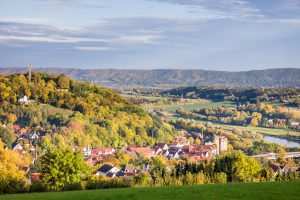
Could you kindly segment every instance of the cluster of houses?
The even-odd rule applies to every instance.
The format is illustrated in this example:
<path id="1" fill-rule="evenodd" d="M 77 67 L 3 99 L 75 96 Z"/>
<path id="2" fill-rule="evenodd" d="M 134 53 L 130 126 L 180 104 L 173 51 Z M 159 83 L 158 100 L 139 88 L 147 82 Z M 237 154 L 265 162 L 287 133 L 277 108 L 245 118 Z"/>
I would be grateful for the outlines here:
<path id="1" fill-rule="evenodd" d="M 82 152 L 85 157 L 86 162 L 91 166 L 94 166 L 100 163 L 105 163 L 104 158 L 109 155 L 113 155 L 119 150 L 120 150 L 129 154 L 131 158 L 138 158 L 138 156 L 142 156 L 145 158 L 150 159 L 154 157 L 159 155 L 163 156 L 166 160 L 182 159 L 186 159 L 190 161 L 209 161 L 214 156 L 227 150 L 227 139 L 224 137 L 216 137 L 215 141 L 214 143 L 210 142 L 202 145 L 190 144 L 188 137 L 178 137 L 170 142 L 170 144 L 162 143 L 157 144 L 152 147 L 146 146 L 126 146 L 120 149 L 118 149 L 111 147 L 101 147 L 97 148 L 83 147 L 74 147 L 73 150 Z M 128 177 L 133 176 L 137 173 L 142 172 L 147 172 L 151 166 L 147 165 L 143 165 L 141 169 L 137 169 L 135 166 L 130 163 L 128 163 L 120 169 L 117 167 L 109 164 L 105 164 L 93 173 L 97 176 L 98 175 L 104 175 L 108 177 L 113 177 L 117 176 Z"/>
<path id="2" fill-rule="evenodd" d="M 127 154 L 132 158 L 145 158 L 149 160 L 156 156 L 162 156 L 168 160 L 184 159 L 193 162 L 210 161 L 215 156 L 227 151 L 227 138 L 223 136 L 216 136 L 213 142 L 208 142 L 200 145 L 196 144 L 191 144 L 188 137 L 179 137 L 171 141 L 169 144 L 165 143 L 158 143 L 152 147 L 148 146 L 124 146 L 123 148 L 105 147 L 101 147 L 93 148 L 88 146 L 86 147 L 77 146 L 73 147 L 73 151 L 78 151 L 82 153 L 87 164 L 92 167 L 101 166 L 94 173 L 95 176 L 106 176 L 111 178 L 116 177 L 132 177 L 139 172 L 146 173 L 152 168 L 149 163 L 139 167 L 135 166 L 131 163 L 127 163 L 126 165 L 119 167 L 109 164 L 112 163 L 107 160 L 110 156 L 114 157 L 119 150 Z M 20 127 L 19 125 L 13 125 L 13 129 L 18 138 L 12 148 L 20 154 L 28 152 L 36 158 L 36 149 L 34 145 L 38 141 L 43 137 L 37 134 Z M 285 172 L 288 170 L 292 170 L 292 168 L 288 166 L 282 166 L 270 165 L 271 168 L 276 174 L 280 172 Z M 30 180 L 38 180 L 40 175 L 39 173 L 29 173 Z M 28 172 L 29 168 L 23 170 Z M 167 168 L 167 170 L 171 170 L 171 168 Z"/>
<path id="3" fill-rule="evenodd" d="M 19 154 L 24 154 L 22 153 L 28 152 L 32 154 L 35 154 L 36 149 L 34 145 L 33 144 L 40 139 L 40 136 L 37 134 L 33 132 L 20 127 L 20 126 L 15 124 L 13 127 L 14 132 L 18 137 L 17 141 L 13 144 L 12 149 L 19 152 Z"/>
<path id="4" fill-rule="evenodd" d="M 173 140 L 169 144 L 163 143 L 158 143 L 152 147 L 148 146 L 124 146 L 123 148 L 105 147 L 98 147 L 94 148 L 87 146 L 88 147 L 74 146 L 72 150 L 81 152 L 85 158 L 86 163 L 90 166 L 93 167 L 100 164 L 105 164 L 95 172 L 95 175 L 105 175 L 109 177 L 122 176 L 132 176 L 136 173 L 141 172 L 147 172 L 149 168 L 148 164 L 138 170 L 136 167 L 129 163 L 119 170 L 116 166 L 109 165 L 107 159 L 110 155 L 114 156 L 119 150 L 127 154 L 132 158 L 136 158 L 143 157 L 149 160 L 154 157 L 159 155 L 163 156 L 166 160 L 184 159 L 192 161 L 209 161 L 214 156 L 227 150 L 227 139 L 224 137 L 219 137 L 217 136 L 214 142 L 211 142 L 199 145 L 194 144 L 190 144 L 190 141 L 188 137 L 179 137 Z M 12 149 L 20 154 L 28 152 L 36 159 L 36 149 L 35 144 L 40 141 L 43 136 L 41 136 L 29 130 L 22 128 L 18 125 L 13 125 L 13 130 L 18 137 L 17 141 L 13 144 Z"/>
<path id="5" fill-rule="evenodd" d="M 297 165 L 292 165 L 288 163 L 289 164 L 284 165 L 280 165 L 270 164 L 269 166 L 274 173 L 275 177 L 276 176 L 280 173 L 286 173 L 290 171 L 295 172 L 293 171 L 298 171 L 296 172 L 300 173 L 300 167 L 296 166 Z"/>

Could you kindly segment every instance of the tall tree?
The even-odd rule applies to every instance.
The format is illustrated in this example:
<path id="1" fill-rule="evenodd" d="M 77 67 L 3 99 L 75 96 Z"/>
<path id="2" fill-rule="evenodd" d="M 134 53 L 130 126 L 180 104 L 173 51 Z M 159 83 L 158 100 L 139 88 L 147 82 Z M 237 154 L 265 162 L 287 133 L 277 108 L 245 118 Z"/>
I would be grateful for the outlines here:
<path id="1" fill-rule="evenodd" d="M 63 149 L 65 150 L 61 150 L 49 151 L 41 158 L 41 169 L 42 175 L 41 180 L 44 186 L 49 190 L 58 191 L 69 185 L 78 183 L 90 175 L 90 171 L 81 153 L 79 152 L 75 152 L 71 150 Z"/>
<path id="2" fill-rule="evenodd" d="M 224 172 L 228 175 L 227 176 L 229 182 L 249 182 L 254 180 L 260 178 L 261 172 L 261 166 L 257 160 L 251 157 L 246 156 L 245 154 L 240 151 L 234 151 L 232 152 L 218 156 L 215 161 L 215 171 L 218 172 Z"/>

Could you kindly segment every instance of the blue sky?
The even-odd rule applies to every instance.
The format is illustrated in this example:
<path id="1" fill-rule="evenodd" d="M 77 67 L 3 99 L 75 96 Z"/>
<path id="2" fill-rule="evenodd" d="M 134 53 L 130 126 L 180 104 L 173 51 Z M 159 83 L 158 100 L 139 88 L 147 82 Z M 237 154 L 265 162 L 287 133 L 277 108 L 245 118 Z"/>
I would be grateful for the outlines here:
<path id="1" fill-rule="evenodd" d="M 234 71 L 286 67 L 300 67 L 300 0 L 177 0 L 57 0 L 0 0 L 0 67 L 23 67 L 30 63 L 37 67 L 109 68 L 132 68 L 136 69 L 173 68 L 189 69 L 191 68 Z"/>

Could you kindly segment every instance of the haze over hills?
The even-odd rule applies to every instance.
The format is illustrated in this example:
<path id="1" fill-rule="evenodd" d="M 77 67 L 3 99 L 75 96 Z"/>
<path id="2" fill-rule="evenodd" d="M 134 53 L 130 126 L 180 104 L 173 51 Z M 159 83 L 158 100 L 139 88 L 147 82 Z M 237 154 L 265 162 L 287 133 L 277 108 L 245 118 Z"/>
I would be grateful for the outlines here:
<path id="1" fill-rule="evenodd" d="M 240 87 L 270 87 L 293 86 L 300 86 L 300 69 L 296 68 L 283 68 L 260 70 L 243 71 L 237 72 L 215 71 L 195 69 L 184 70 L 178 69 L 160 69 L 146 70 L 124 69 L 87 69 L 65 68 L 34 68 L 34 70 L 44 73 L 57 74 L 64 74 L 77 80 L 91 82 L 108 87 L 168 87 L 191 86 L 217 86 Z M 28 70 L 25 68 L 0 68 L 0 74 L 7 75 L 15 73 L 24 73 Z"/>

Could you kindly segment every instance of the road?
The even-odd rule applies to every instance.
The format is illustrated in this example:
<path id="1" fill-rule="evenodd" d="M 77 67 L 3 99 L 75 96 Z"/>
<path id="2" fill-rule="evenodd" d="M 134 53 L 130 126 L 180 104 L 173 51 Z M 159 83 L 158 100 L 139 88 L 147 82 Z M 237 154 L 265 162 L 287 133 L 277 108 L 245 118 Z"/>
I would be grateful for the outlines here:
<path id="1" fill-rule="evenodd" d="M 269 153 L 265 154 L 254 155 L 251 157 L 258 158 L 262 158 L 264 157 L 270 159 L 276 159 L 277 155 L 276 153 Z M 286 154 L 286 158 L 293 158 L 300 157 L 300 152 L 287 152 Z"/>

